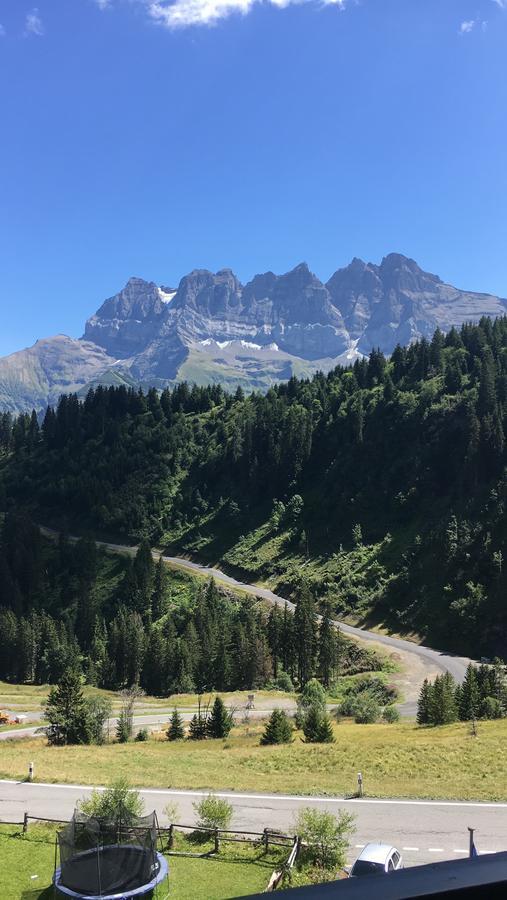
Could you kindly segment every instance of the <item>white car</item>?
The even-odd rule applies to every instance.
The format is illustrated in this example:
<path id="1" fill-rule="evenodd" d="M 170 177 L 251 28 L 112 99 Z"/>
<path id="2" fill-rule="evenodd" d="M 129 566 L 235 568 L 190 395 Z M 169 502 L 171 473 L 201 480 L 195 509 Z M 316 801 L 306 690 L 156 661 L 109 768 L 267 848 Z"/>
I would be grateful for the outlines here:
<path id="1" fill-rule="evenodd" d="M 387 874 L 403 867 L 402 856 L 396 848 L 388 844 L 380 843 L 368 843 L 364 848 L 350 870 L 349 877 L 366 876 L 380 874 Z"/>

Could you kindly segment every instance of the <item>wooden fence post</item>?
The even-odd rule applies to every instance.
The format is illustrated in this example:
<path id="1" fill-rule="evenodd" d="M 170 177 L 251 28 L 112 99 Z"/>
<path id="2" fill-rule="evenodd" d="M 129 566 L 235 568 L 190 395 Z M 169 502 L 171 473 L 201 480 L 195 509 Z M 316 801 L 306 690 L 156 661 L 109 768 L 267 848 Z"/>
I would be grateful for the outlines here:
<path id="1" fill-rule="evenodd" d="M 263 840 L 264 848 L 266 853 L 268 852 L 269 844 L 269 833 L 267 828 L 264 829 Z"/>
<path id="2" fill-rule="evenodd" d="M 23 829 L 23 833 L 26 833 L 28 830 L 28 814 L 26 811 L 24 814 Z"/>
<path id="3" fill-rule="evenodd" d="M 215 849 L 215 853 L 219 853 L 219 832 L 218 828 L 216 828 L 214 833 Z"/>
<path id="4" fill-rule="evenodd" d="M 169 850 L 173 848 L 174 842 L 174 825 L 170 824 L 169 830 L 168 841 L 168 848 Z"/>

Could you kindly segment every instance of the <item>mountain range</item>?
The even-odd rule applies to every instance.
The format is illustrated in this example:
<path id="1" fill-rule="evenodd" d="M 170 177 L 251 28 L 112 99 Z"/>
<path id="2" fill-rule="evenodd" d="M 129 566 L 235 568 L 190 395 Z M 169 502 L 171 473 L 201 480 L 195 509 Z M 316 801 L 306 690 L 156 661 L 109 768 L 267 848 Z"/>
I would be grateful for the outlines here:
<path id="1" fill-rule="evenodd" d="M 339 363 L 346 364 L 377 346 L 388 356 L 397 344 L 406 345 L 422 337 L 430 337 L 438 326 L 443 332 L 466 321 L 476 322 L 483 316 L 497 317 L 507 312 L 507 300 L 485 293 L 463 291 L 422 270 L 414 260 L 392 252 L 377 265 L 355 258 L 348 266 L 337 270 L 325 284 L 303 263 L 280 277 L 271 272 L 257 275 L 244 286 L 229 268 L 218 271 L 195 270 L 181 279 L 178 289 L 133 277 L 119 293 L 110 298 L 87 320 L 83 337 L 76 339 L 62 335 L 39 340 L 31 347 L 0 359 L 0 409 L 9 411 L 42 410 L 65 392 L 83 393 L 96 384 L 163 387 L 184 380 L 199 384 L 222 383 L 225 387 L 266 390 L 271 384 L 296 376 L 308 376 L 318 370 L 328 371 Z"/>

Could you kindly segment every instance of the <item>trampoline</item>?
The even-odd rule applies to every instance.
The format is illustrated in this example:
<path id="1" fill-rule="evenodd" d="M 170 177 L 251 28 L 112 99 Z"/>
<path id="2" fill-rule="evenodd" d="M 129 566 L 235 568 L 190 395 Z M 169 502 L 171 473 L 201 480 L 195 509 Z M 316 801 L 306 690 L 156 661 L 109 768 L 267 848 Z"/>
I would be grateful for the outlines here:
<path id="1" fill-rule="evenodd" d="M 157 896 L 159 887 L 168 875 L 168 865 L 164 856 L 156 850 L 158 825 L 155 813 L 142 817 L 129 817 L 127 821 L 102 819 L 88 816 L 76 810 L 70 823 L 58 833 L 57 840 L 60 856 L 60 868 L 55 866 L 54 885 L 58 896 L 78 898 L 85 900 L 126 900 L 130 898 Z"/>

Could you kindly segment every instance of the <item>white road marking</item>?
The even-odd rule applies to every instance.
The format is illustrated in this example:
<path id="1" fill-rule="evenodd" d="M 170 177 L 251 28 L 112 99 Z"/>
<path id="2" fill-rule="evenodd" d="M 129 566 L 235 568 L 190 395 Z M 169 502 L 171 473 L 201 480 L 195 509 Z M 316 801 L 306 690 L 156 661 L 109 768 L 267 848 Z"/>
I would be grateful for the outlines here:
<path id="1" fill-rule="evenodd" d="M 408 851 L 419 852 L 419 848 L 417 847 L 402 847 L 403 851 Z"/>
<path id="2" fill-rule="evenodd" d="M 428 848 L 428 852 L 444 852 L 443 848 Z"/>
<path id="3" fill-rule="evenodd" d="M 363 844 L 357 844 L 354 846 L 358 849 L 361 849 L 365 847 L 365 845 Z"/>
<path id="4" fill-rule="evenodd" d="M 366 805 L 408 805 L 438 807 L 454 807 L 507 809 L 507 803 L 444 801 L 404 800 L 390 799 L 371 799 L 367 798 L 355 799 L 314 795 L 252 794 L 233 792 L 215 791 L 216 796 L 224 798 L 241 800 L 276 801 L 285 801 L 352 804 L 356 806 L 361 804 Z M 198 797 L 207 796 L 209 791 L 195 791 L 179 789 L 156 789 L 139 787 L 138 790 L 146 794 L 192 796 Z M 33 782 L 33 786 L 79 790 L 105 790 L 102 786 Z M 26 783 L 7 779 L 0 779 L 0 784 L 7 784 L 20 785 Z"/>
<path id="5" fill-rule="evenodd" d="M 465 849 L 454 849 L 453 852 L 456 853 L 464 854 L 468 854 L 469 851 Z"/>

